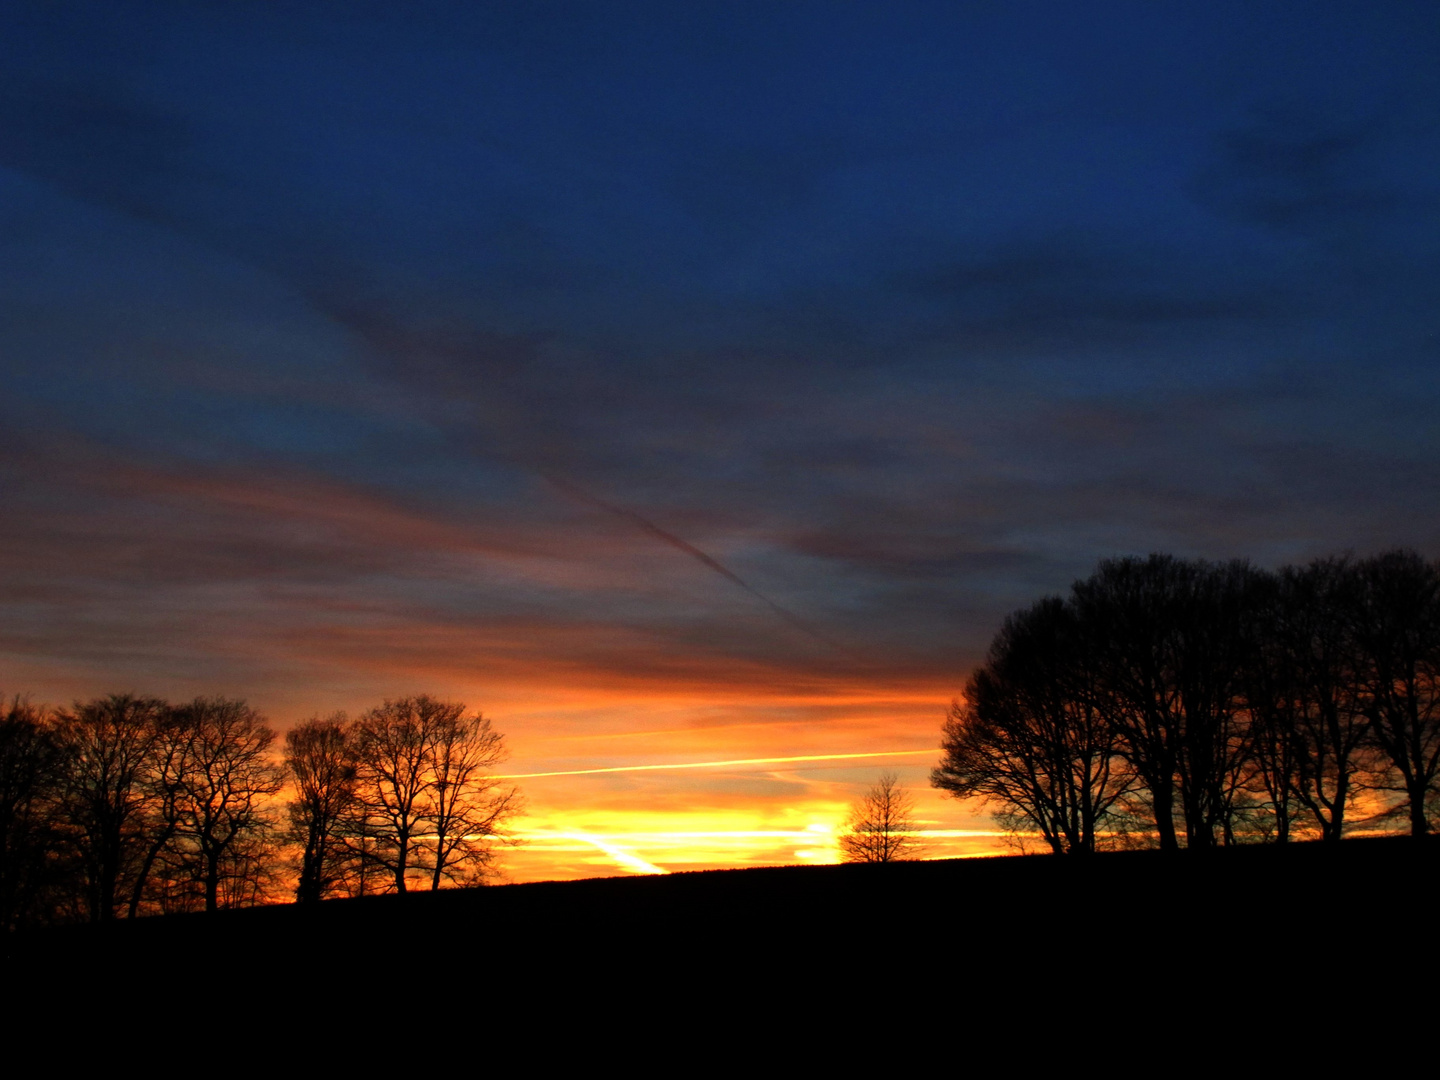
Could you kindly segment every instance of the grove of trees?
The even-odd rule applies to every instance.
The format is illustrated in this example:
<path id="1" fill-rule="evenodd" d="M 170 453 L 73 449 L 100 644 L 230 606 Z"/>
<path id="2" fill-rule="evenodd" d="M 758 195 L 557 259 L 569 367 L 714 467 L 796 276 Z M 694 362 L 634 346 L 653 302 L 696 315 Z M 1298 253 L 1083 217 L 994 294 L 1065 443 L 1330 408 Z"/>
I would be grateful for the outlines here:
<path id="1" fill-rule="evenodd" d="M 1435 828 L 1440 811 L 1440 565 L 1398 549 L 1366 559 L 1330 558 L 1269 573 L 1242 561 L 1215 563 L 1162 556 L 1105 560 L 1066 597 L 1048 597 L 1008 617 L 944 725 L 941 760 L 931 782 L 951 795 L 988 802 L 1000 822 L 1018 834 L 1036 834 L 1056 853 L 1082 853 L 1125 842 L 1202 848 L 1253 840 L 1286 841 L 1301 833 L 1337 841 L 1349 826 L 1399 821 L 1416 836 Z"/>
<path id="2" fill-rule="evenodd" d="M 464 706 L 423 695 L 386 702 L 350 723 L 342 714 L 304 722 L 287 734 L 286 761 L 298 791 L 289 808 L 291 838 L 301 850 L 297 898 L 312 901 L 328 895 L 385 891 L 405 892 L 419 883 L 432 888 L 481 881 L 493 868 L 496 843 L 505 841 L 504 823 L 519 810 L 519 792 L 494 780 L 488 772 L 504 758 L 503 738 L 482 715 L 465 716 Z"/>
<path id="3" fill-rule="evenodd" d="M 509 841 L 504 824 L 519 808 L 518 793 L 492 778 L 489 771 L 504 757 L 503 739 L 480 714 L 466 715 L 464 706 L 423 695 L 386 702 L 351 722 L 342 714 L 306 721 L 287 733 L 281 754 L 275 729 L 243 701 L 202 697 L 181 705 L 120 693 L 52 712 L 16 697 L 0 715 L 0 921 L 5 929 L 37 923 L 110 920 L 144 914 L 246 906 L 292 893 L 299 900 L 478 882 L 494 869 L 495 846 Z"/>
<path id="4" fill-rule="evenodd" d="M 1218 563 L 1156 555 L 1105 560 L 1064 597 L 1046 597 L 1008 617 L 946 720 L 932 784 L 955 797 L 983 799 L 1006 828 L 1064 854 L 1131 845 L 1202 848 L 1312 836 L 1332 843 L 1359 826 L 1426 834 L 1440 826 L 1440 565 L 1404 549 L 1365 558 L 1334 557 L 1268 572 L 1241 561 Z M 180 705 L 132 694 L 115 694 L 51 711 L 17 697 L 0 706 L 0 928 L 252 905 L 290 894 L 300 901 L 476 883 L 492 874 L 520 795 L 494 775 L 505 745 L 487 718 L 426 694 L 386 701 L 352 720 L 342 713 L 305 720 L 280 737 L 264 718 L 240 700 L 201 697 Z M 914 856 L 916 846 L 909 796 L 888 773 L 857 804 L 839 840 L 848 861 L 886 862 Z"/>

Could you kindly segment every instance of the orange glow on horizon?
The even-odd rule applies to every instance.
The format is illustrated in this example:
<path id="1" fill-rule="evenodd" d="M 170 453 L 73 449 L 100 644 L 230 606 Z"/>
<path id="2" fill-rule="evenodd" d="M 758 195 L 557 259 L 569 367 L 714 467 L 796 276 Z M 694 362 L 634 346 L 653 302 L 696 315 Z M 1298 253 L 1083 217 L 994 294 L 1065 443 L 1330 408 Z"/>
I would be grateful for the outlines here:
<path id="1" fill-rule="evenodd" d="M 79 449 L 62 478 L 98 501 L 121 499 L 167 517 L 165 566 L 175 569 L 163 607 L 144 609 L 142 592 L 121 633 L 107 622 L 64 624 L 54 640 L 19 641 L 8 655 L 6 686 L 57 703 L 126 689 L 179 701 L 198 695 L 244 697 L 282 731 L 304 718 L 343 710 L 353 717 L 389 699 L 423 692 L 482 711 L 505 737 L 510 757 L 497 781 L 520 786 L 527 812 L 511 824 L 520 845 L 497 852 L 501 874 L 513 881 L 837 861 L 836 831 L 884 764 L 895 766 L 912 794 L 931 857 L 1002 851 L 984 813 L 928 788 L 946 708 L 963 683 L 964 655 L 937 662 L 904 650 L 864 649 L 803 604 L 794 609 L 843 650 L 804 633 L 716 574 L 609 516 L 546 495 L 523 526 L 413 501 L 295 469 L 283 474 L 201 467 L 165 469 L 111 460 L 101 448 Z M 72 550 L 48 544 L 25 549 L 24 572 L 45 581 L 82 556 L 126 581 L 125 542 Z M 301 567 L 256 588 L 225 559 Z M 86 545 L 93 531 L 89 510 L 61 523 Z M 728 564 L 727 536 L 705 545 Z M 582 517 L 587 541 L 577 548 L 572 527 Z M 617 619 L 612 598 L 626 600 Z"/>
<path id="2" fill-rule="evenodd" d="M 934 751 L 928 750 L 908 750 L 770 757 L 682 763 L 635 765 L 528 773 L 498 775 L 493 778 L 505 780 L 649 771 L 712 768 L 766 764 L 774 764 L 918 755 L 932 755 Z"/>

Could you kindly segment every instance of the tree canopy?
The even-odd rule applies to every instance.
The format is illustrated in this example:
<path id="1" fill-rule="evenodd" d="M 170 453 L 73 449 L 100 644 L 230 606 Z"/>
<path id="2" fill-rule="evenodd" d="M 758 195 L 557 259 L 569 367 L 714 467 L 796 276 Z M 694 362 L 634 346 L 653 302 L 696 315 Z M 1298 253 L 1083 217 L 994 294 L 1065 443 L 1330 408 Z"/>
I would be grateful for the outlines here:
<path id="1" fill-rule="evenodd" d="M 1268 573 L 1242 561 L 1215 563 L 1163 555 L 1105 560 L 1066 597 L 1048 597 L 1009 617 L 946 719 L 933 785 L 957 797 L 981 799 L 1014 832 L 1034 832 L 1056 853 L 1086 853 L 1105 843 L 1151 838 L 1163 849 L 1231 844 L 1246 839 L 1288 840 L 1296 827 L 1338 840 L 1363 800 L 1368 821 L 1402 819 L 1416 836 L 1436 828 L 1440 801 L 1440 566 L 1405 550 L 1363 559 L 1325 559 Z"/>

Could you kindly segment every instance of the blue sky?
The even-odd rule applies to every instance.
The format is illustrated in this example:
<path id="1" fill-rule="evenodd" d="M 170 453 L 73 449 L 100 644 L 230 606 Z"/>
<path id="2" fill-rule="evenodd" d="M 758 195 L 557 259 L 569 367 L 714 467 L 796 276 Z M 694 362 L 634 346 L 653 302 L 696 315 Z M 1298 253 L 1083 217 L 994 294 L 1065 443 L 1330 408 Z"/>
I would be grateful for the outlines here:
<path id="1" fill-rule="evenodd" d="M 138 683 L 161 692 L 244 692 L 283 712 L 350 703 L 464 669 L 519 686 L 559 667 L 577 684 L 822 680 L 866 669 L 881 684 L 958 688 L 1006 613 L 1087 573 L 1099 557 L 1152 551 L 1276 563 L 1401 544 L 1440 555 L 1435 415 L 1440 284 L 1440 27 L 1429 4 L 475 4 L 15 4 L 0 19 L 0 388 L 7 406 L 0 467 L 8 508 L 0 610 L 6 688 L 53 697 Z M 416 634 L 430 642 L 431 667 L 414 667 Z"/>

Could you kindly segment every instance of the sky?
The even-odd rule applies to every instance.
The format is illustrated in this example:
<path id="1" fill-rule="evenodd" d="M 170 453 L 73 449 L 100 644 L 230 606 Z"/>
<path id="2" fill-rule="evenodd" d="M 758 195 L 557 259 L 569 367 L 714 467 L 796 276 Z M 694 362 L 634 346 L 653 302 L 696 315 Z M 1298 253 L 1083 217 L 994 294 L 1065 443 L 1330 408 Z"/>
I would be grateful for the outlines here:
<path id="1" fill-rule="evenodd" d="M 0 13 L 0 482 L 0 690 L 58 704 L 111 691 L 245 697 L 277 725 L 423 691 L 467 703 L 504 731 L 528 809 L 502 862 L 513 880 L 830 860 L 847 807 L 887 768 L 909 788 L 933 856 L 1000 850 L 987 813 L 927 788 L 945 712 L 1008 612 L 1065 589 L 1103 557 L 1154 552 L 1273 565 L 1402 545 L 1440 556 L 1440 24 L 1430 3 L 1017 3 L 63 4 L 17 0 Z"/>

